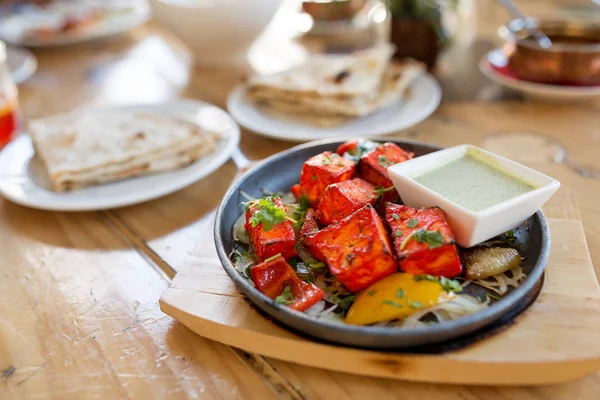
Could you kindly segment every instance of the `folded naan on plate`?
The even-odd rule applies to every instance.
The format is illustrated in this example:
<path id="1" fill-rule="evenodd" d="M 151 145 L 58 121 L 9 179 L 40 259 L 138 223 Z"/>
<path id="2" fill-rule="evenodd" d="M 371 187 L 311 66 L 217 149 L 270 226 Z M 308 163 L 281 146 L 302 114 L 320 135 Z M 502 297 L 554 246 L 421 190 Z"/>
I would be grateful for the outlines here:
<path id="1" fill-rule="evenodd" d="M 257 75 L 250 78 L 248 84 L 248 90 L 250 94 L 257 90 L 263 92 L 272 91 L 275 95 L 288 94 L 292 95 L 350 97 L 372 93 L 378 89 L 383 75 L 388 65 L 394 50 L 393 44 L 383 44 L 372 48 L 348 54 L 335 55 L 329 54 L 318 54 L 314 55 L 302 64 L 282 72 L 268 75 Z"/>
<path id="2" fill-rule="evenodd" d="M 67 191 L 86 186 L 114 181 L 147 174 L 175 169 L 188 165 L 213 151 L 215 145 L 216 135 L 201 129 L 195 124 L 165 116 L 140 113 L 116 112 L 95 112 L 91 111 L 63 114 L 30 122 L 29 129 L 36 152 L 44 164 L 55 191 Z"/>
<path id="3" fill-rule="evenodd" d="M 280 73 L 267 76 L 254 77 L 249 80 L 247 92 L 250 99 L 259 105 L 261 110 L 268 115 L 283 118 L 287 115 L 290 119 L 305 121 L 322 127 L 335 126 L 357 117 L 363 117 L 402 99 L 413 82 L 426 72 L 423 64 L 413 60 L 389 63 L 394 48 L 390 45 L 382 45 L 372 49 L 358 52 L 348 55 L 318 55 L 299 67 Z"/>

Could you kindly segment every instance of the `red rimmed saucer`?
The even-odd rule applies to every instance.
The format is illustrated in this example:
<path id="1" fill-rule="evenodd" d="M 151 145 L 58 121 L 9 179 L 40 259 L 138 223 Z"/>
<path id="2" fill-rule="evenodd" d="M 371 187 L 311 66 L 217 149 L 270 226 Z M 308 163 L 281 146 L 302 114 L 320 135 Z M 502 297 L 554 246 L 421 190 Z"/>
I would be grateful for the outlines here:
<path id="1" fill-rule="evenodd" d="M 532 82 L 519 79 L 511 69 L 506 58 L 501 49 L 495 49 L 484 55 L 479 65 L 481 72 L 494 82 L 520 92 L 528 96 L 545 100 L 564 101 L 581 100 L 593 97 L 600 96 L 600 85 L 590 86 L 555 85 Z"/>

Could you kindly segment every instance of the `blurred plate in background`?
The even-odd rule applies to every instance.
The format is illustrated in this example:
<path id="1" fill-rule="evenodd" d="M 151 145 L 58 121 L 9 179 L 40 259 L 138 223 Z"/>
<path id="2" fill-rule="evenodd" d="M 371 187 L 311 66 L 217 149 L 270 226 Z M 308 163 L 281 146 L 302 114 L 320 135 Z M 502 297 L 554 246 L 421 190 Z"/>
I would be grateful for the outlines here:
<path id="1" fill-rule="evenodd" d="M 120 207 L 140 203 L 170 194 L 196 182 L 212 173 L 227 161 L 239 144 L 239 127 L 224 110 L 207 103 L 193 100 L 176 100 L 168 103 L 93 109 L 98 112 L 104 112 L 112 110 L 134 113 L 140 112 L 166 116 L 190 122 L 212 132 L 218 132 L 220 136 L 212 153 L 205 156 L 186 167 L 164 172 L 132 178 L 120 181 L 87 187 L 69 192 L 55 192 L 48 189 L 51 185 L 42 163 L 35 154 L 30 137 L 24 134 L 11 142 L 0 154 L 0 192 L 2 196 L 18 204 L 33 208 L 56 211 L 89 211 Z"/>
<path id="2" fill-rule="evenodd" d="M 428 117 L 436 110 L 440 103 L 442 94 L 440 86 L 433 76 L 427 74 L 415 81 L 404 98 L 368 116 L 353 119 L 342 125 L 326 128 L 286 119 L 280 119 L 263 113 L 256 104 L 245 97 L 246 88 L 242 86 L 235 88 L 228 97 L 227 106 L 229 112 L 234 119 L 244 127 L 253 131 L 260 135 L 291 142 L 300 142 L 324 139 L 352 137 L 369 137 L 385 135 L 406 129 L 422 121 Z"/>
<path id="3" fill-rule="evenodd" d="M 19 84 L 23 82 L 33 75 L 38 66 L 37 58 L 30 51 L 23 48 L 7 47 L 6 51 L 7 55 L 7 64 L 12 78 L 15 84 Z"/>
<path id="4" fill-rule="evenodd" d="M 501 49 L 496 49 L 484 55 L 480 62 L 479 67 L 482 73 L 491 80 L 501 85 L 517 91 L 527 96 L 535 99 L 555 102 L 581 100 L 589 99 L 592 97 L 600 97 L 600 86 L 580 86 L 558 85 L 539 83 L 527 81 L 517 78 L 515 74 L 511 71 L 506 58 Z"/>
<path id="5" fill-rule="evenodd" d="M 10 44 L 17 46 L 38 47 L 67 45 L 108 38 L 122 34 L 146 22 L 150 16 L 150 11 L 146 1 L 130 0 L 125 2 L 71 1 L 55 1 L 44 7 L 29 5 L 16 8 L 12 11 L 0 16 L 0 39 Z"/>

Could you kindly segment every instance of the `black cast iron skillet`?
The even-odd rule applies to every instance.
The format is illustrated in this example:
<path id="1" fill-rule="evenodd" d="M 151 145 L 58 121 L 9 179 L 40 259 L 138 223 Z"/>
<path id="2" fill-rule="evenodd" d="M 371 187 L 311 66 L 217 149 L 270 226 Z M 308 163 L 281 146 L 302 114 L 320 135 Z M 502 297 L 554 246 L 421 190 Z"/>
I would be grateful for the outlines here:
<path id="1" fill-rule="evenodd" d="M 523 266 L 527 277 L 518 288 L 514 289 L 482 311 L 451 321 L 415 328 L 356 326 L 318 320 L 303 313 L 297 312 L 276 303 L 258 291 L 235 270 L 229 257 L 235 245 L 232 235 L 233 224 L 243 211 L 239 204 L 247 200 L 240 194 L 241 190 L 257 199 L 264 195 L 263 190 L 289 192 L 292 185 L 298 182 L 303 163 L 309 158 L 324 151 L 335 151 L 341 140 L 327 140 L 307 143 L 274 155 L 247 172 L 227 191 L 217 213 L 215 228 L 215 242 L 220 260 L 226 272 L 240 290 L 257 306 L 276 320 L 301 333 L 330 342 L 359 347 L 377 349 L 393 349 L 414 347 L 434 343 L 448 343 L 453 339 L 475 332 L 485 332 L 484 328 L 495 322 L 511 319 L 530 305 L 540 291 L 542 278 L 550 247 L 550 232 L 543 214 L 540 210 L 524 224 L 515 229 L 515 246 L 524 258 Z M 441 147 L 405 140 L 383 139 L 379 141 L 391 141 L 417 156 L 437 151 Z M 467 293 L 481 296 L 487 292 L 474 284 L 467 286 Z"/>

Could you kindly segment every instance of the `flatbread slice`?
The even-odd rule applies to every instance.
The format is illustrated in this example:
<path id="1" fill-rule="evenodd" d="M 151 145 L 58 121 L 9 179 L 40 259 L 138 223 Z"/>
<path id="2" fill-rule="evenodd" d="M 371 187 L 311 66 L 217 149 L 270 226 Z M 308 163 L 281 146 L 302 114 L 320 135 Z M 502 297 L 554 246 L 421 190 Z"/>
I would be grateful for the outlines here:
<path id="1" fill-rule="evenodd" d="M 141 175 L 174 169 L 184 166 L 213 151 L 217 135 L 200 129 L 194 124 L 165 116 L 140 113 L 114 112 L 79 112 L 60 115 L 30 122 L 29 129 L 36 152 L 44 164 L 55 191 L 61 192 L 95 184 L 119 180 Z"/>
<path id="2" fill-rule="evenodd" d="M 293 95 L 353 97 L 372 93 L 378 89 L 384 72 L 394 51 L 393 44 L 381 44 L 373 48 L 343 55 L 334 55 L 326 54 L 313 56 L 305 63 L 291 69 L 278 73 L 251 77 L 248 82 L 248 92 L 260 91 L 264 94 L 272 92 L 274 97 L 279 97 L 289 94 Z"/>
<path id="3" fill-rule="evenodd" d="M 413 82 L 425 73 L 425 65 L 412 60 L 401 63 L 392 63 L 385 72 L 380 86 L 374 92 L 360 96 L 339 98 L 335 97 L 310 97 L 290 94 L 277 96 L 272 92 L 267 93 L 259 90 L 253 92 L 250 96 L 253 101 L 262 104 L 266 104 L 287 113 L 298 113 L 322 115 L 332 115 L 349 118 L 366 116 L 401 99 L 407 88 L 411 86 Z"/>

